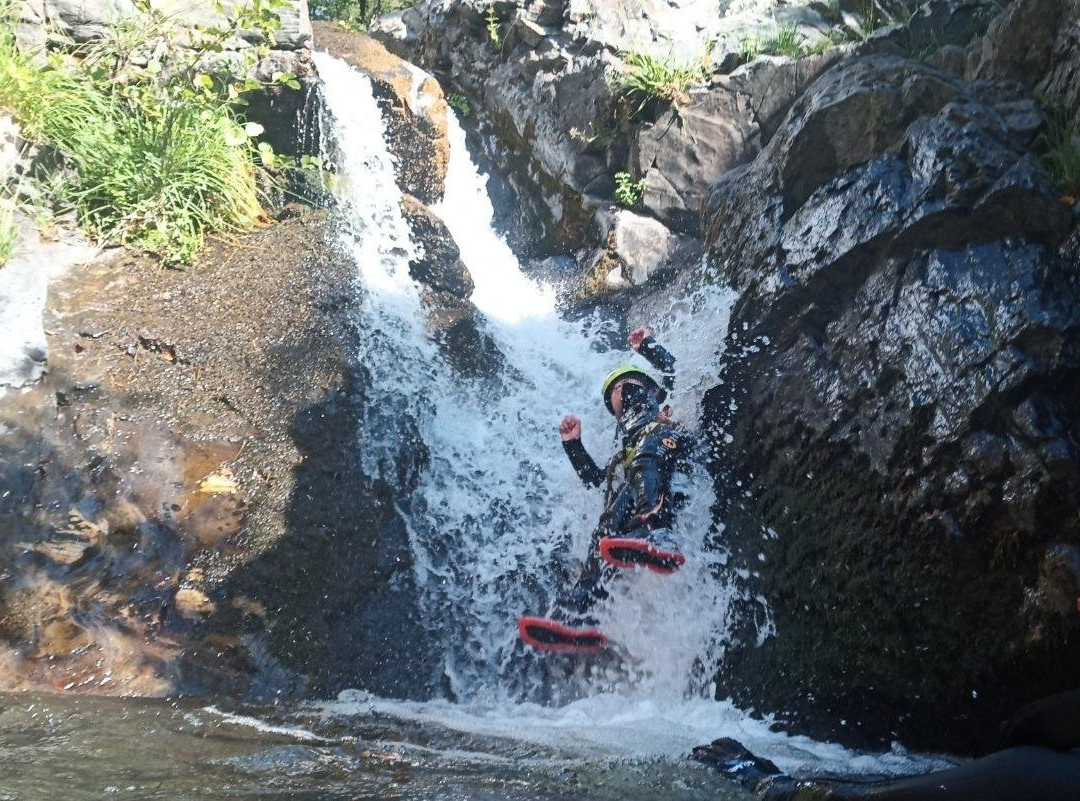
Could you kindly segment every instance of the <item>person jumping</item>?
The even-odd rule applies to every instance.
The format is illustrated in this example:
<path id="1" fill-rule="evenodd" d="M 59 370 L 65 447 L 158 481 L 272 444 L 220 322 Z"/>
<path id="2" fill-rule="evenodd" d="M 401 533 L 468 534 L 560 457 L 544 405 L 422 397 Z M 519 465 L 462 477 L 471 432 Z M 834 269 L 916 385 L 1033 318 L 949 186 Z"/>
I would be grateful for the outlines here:
<path id="1" fill-rule="evenodd" d="M 631 364 L 621 365 L 607 375 L 601 387 L 605 405 L 616 419 L 623 445 L 604 470 L 597 465 L 581 443 L 581 421 L 573 415 L 564 416 L 558 431 L 571 465 L 587 487 L 605 487 L 605 509 L 591 538 L 582 573 L 571 589 L 557 600 L 549 618 L 521 617 L 518 632 L 525 643 L 542 651 L 593 652 L 607 645 L 607 637 L 597 629 L 590 610 L 597 601 L 608 597 L 607 585 L 617 570 L 640 567 L 662 574 L 672 573 L 686 562 L 674 543 L 671 528 L 683 495 L 673 489 L 673 479 L 686 472 L 695 437 L 671 418 L 670 407 L 664 406 L 668 390 L 674 389 L 674 357 L 654 339 L 647 328 L 637 328 L 628 336 L 629 345 L 661 373 L 662 385 L 643 370 Z"/>

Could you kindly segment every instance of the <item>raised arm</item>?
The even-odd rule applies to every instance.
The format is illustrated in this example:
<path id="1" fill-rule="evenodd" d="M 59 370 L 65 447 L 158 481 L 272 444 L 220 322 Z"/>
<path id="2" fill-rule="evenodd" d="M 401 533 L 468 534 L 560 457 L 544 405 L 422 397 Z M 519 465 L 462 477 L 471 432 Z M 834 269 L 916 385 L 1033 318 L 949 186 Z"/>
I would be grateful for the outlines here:
<path id="1" fill-rule="evenodd" d="M 669 390 L 674 389 L 674 379 L 675 357 L 654 339 L 649 329 L 642 327 L 631 332 L 628 338 L 629 344 L 655 368 L 661 372 L 663 386 Z"/>
<path id="2" fill-rule="evenodd" d="M 598 467 L 581 442 L 581 421 L 573 415 L 566 415 L 559 425 L 559 433 L 565 451 L 574 469 L 586 486 L 597 487 L 603 483 L 605 476 L 604 470 Z"/>

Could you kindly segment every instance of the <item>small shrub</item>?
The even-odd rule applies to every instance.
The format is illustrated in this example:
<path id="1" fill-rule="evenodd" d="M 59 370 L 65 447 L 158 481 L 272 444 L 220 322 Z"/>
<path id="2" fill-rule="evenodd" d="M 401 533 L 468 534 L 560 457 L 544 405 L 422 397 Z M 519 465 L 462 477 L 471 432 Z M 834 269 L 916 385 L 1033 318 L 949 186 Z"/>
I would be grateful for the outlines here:
<path id="1" fill-rule="evenodd" d="M 619 172 L 614 175 L 615 183 L 615 199 L 621 206 L 629 208 L 637 204 L 643 195 L 646 185 L 645 178 L 635 181 L 628 172 Z"/>
<path id="2" fill-rule="evenodd" d="M 471 108 L 467 98 L 460 94 L 451 93 L 446 96 L 446 102 L 460 117 L 468 117 L 471 113 Z"/>
<path id="3" fill-rule="evenodd" d="M 1065 113 L 1052 114 L 1047 136 L 1048 150 L 1044 158 L 1044 162 L 1061 189 L 1065 197 L 1074 204 L 1080 197 L 1080 120 L 1070 118 Z"/>
<path id="4" fill-rule="evenodd" d="M 685 102 L 688 90 L 693 84 L 701 82 L 705 79 L 708 49 L 698 65 L 675 66 L 670 59 L 662 60 L 644 53 L 630 52 L 623 55 L 627 68 L 620 78 L 617 87 L 617 92 L 634 107 L 629 116 L 634 117 L 654 98 L 677 104 Z"/>

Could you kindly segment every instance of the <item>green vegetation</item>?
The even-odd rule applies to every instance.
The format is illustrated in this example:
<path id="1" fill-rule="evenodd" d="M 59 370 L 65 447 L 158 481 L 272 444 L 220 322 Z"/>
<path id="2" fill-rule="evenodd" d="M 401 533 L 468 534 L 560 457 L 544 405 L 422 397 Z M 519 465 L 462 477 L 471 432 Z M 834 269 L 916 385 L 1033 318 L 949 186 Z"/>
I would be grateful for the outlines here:
<path id="1" fill-rule="evenodd" d="M 41 61 L 17 50 L 10 24 L 0 36 L 0 107 L 13 114 L 27 138 L 55 150 L 75 177 L 59 185 L 60 199 L 75 210 L 81 226 L 95 238 L 153 252 L 172 264 L 190 261 L 208 233 L 248 230 L 264 218 L 256 181 L 263 167 L 273 162 L 273 151 L 264 143 L 255 148 L 253 140 L 263 129 L 239 116 L 244 93 L 261 87 L 247 76 L 280 23 L 277 16 L 282 0 L 253 0 L 226 29 L 196 31 L 195 39 L 177 22 L 142 6 L 150 23 L 116 29 L 110 36 L 73 52 L 40 54 Z M 223 57 L 225 43 L 240 31 L 262 30 L 265 42 L 237 61 Z M 299 89 L 295 76 L 278 73 L 273 81 Z"/>
<path id="2" fill-rule="evenodd" d="M 1061 188 L 1063 193 L 1074 205 L 1080 197 L 1080 121 L 1060 112 L 1052 115 L 1047 138 L 1048 150 L 1044 158 L 1045 164 Z"/>
<path id="3" fill-rule="evenodd" d="M 872 34 L 878 30 L 895 25 L 899 25 L 905 28 L 909 26 L 914 12 L 905 12 L 891 13 L 879 8 L 875 0 L 867 0 L 859 15 L 858 30 L 853 32 L 853 38 L 858 41 L 866 41 Z"/>
<path id="4" fill-rule="evenodd" d="M 615 183 L 615 200 L 621 205 L 628 208 L 632 207 L 640 201 L 646 187 L 645 179 L 635 181 L 629 172 L 619 172 L 614 175 Z"/>
<path id="5" fill-rule="evenodd" d="M 677 105 L 686 101 L 687 93 L 690 87 L 705 80 L 710 50 L 708 48 L 696 65 L 676 66 L 670 58 L 662 60 L 644 53 L 631 52 L 623 54 L 627 69 L 620 77 L 616 88 L 617 92 L 633 106 L 630 116 L 635 116 L 653 99 L 663 100 Z"/>
<path id="6" fill-rule="evenodd" d="M 16 245 L 17 235 L 17 228 L 14 218 L 14 203 L 5 200 L 0 202 L 0 267 L 4 266 L 12 256 Z"/>
<path id="7" fill-rule="evenodd" d="M 787 56 L 793 58 L 799 58 L 808 52 L 804 45 L 806 37 L 799 30 L 797 24 L 792 24 L 781 27 L 776 34 L 763 45 L 762 51 L 768 54 Z"/>
<path id="8" fill-rule="evenodd" d="M 466 97 L 460 94 L 453 93 L 446 95 L 446 102 L 460 117 L 468 117 L 471 113 L 471 107 Z"/>
<path id="9" fill-rule="evenodd" d="M 419 0 L 314 0 L 310 4 L 310 15 L 315 19 L 334 21 L 346 29 L 365 32 L 373 21 L 379 16 L 408 8 L 416 4 Z"/>
<path id="10" fill-rule="evenodd" d="M 498 48 L 501 44 L 501 38 L 499 22 L 496 12 L 494 1 L 493 0 L 488 5 L 487 9 L 486 20 L 487 31 L 490 41 Z"/>
<path id="11" fill-rule="evenodd" d="M 810 46 L 806 44 L 807 38 L 799 29 L 798 24 L 792 23 L 780 28 L 775 35 L 764 41 L 758 37 L 746 36 L 741 40 L 739 55 L 742 63 L 750 62 L 760 55 L 779 55 L 795 58 L 800 58 L 810 55 L 818 55 L 825 52 L 830 47 L 837 43 L 832 36 L 823 37 Z"/>
<path id="12" fill-rule="evenodd" d="M 741 63 L 748 63 L 752 61 L 762 54 L 762 42 L 757 36 L 744 35 L 740 41 L 739 55 Z"/>

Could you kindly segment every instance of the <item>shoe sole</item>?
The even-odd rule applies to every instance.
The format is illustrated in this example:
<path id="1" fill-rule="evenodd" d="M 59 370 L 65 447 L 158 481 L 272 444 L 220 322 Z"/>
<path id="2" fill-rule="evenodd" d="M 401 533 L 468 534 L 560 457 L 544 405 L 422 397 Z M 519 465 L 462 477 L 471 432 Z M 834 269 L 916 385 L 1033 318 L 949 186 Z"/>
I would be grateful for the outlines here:
<path id="1" fill-rule="evenodd" d="M 519 619 L 519 635 L 524 643 L 537 650 L 558 653 L 595 653 L 606 647 L 609 641 L 607 636 L 595 628 L 576 628 L 545 618 L 524 616 Z"/>
<path id="2" fill-rule="evenodd" d="M 605 537 L 599 541 L 600 553 L 605 562 L 617 568 L 626 569 L 641 567 L 662 575 L 669 575 L 684 565 L 686 560 L 682 553 L 660 549 L 643 539 Z"/>

